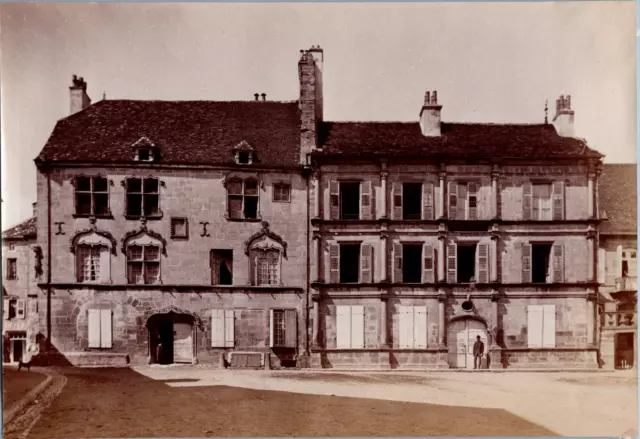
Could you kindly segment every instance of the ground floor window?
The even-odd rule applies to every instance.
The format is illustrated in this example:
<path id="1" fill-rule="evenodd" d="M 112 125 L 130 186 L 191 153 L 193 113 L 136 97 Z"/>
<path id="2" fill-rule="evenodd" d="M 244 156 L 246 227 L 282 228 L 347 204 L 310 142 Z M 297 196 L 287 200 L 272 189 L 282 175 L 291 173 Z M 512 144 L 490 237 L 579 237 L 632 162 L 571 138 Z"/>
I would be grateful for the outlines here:
<path id="1" fill-rule="evenodd" d="M 89 348 L 112 348 L 112 313 L 111 309 L 88 309 L 88 344 Z"/>
<path id="2" fill-rule="evenodd" d="M 364 307 L 360 305 L 358 306 L 336 306 L 336 344 L 337 348 L 364 348 Z"/>
<path id="3" fill-rule="evenodd" d="M 556 309 L 555 305 L 529 305 L 527 308 L 527 332 L 528 348 L 555 347 L 556 317 Z"/>
<path id="4" fill-rule="evenodd" d="M 285 310 L 280 309 L 276 310 L 271 310 L 270 327 L 270 347 L 278 347 L 295 348 L 297 344 L 297 315 L 296 310 Z"/>
<path id="5" fill-rule="evenodd" d="M 234 347 L 235 343 L 235 314 L 233 310 L 213 309 L 212 312 L 212 318 L 211 325 L 212 329 L 211 336 L 211 347 Z"/>
<path id="6" fill-rule="evenodd" d="M 427 306 L 399 306 L 398 311 L 399 325 L 398 323 L 399 333 L 399 348 L 427 348 Z"/>

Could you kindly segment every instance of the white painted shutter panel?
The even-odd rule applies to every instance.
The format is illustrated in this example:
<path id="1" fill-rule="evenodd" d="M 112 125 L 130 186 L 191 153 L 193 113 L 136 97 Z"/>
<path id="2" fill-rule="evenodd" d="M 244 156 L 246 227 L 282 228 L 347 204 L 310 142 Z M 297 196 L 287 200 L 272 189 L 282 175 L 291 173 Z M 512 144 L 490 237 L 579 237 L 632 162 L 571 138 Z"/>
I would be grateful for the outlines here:
<path id="1" fill-rule="evenodd" d="M 399 341 L 398 339 L 399 348 L 408 348 L 412 347 L 412 332 L 413 316 L 411 307 L 402 305 L 398 307 L 399 312 L 398 314 L 399 322 L 398 329 Z"/>
<path id="2" fill-rule="evenodd" d="M 431 283 L 435 282 L 435 261 L 434 250 L 433 245 L 429 244 L 423 244 L 423 282 L 427 283 Z"/>
<path id="3" fill-rule="evenodd" d="M 532 186 L 530 182 L 524 182 L 522 188 L 522 196 L 523 218 L 524 220 L 539 219 L 537 218 L 532 218 Z"/>
<path id="4" fill-rule="evenodd" d="M 527 308 L 527 339 L 529 348 L 537 348 L 542 347 L 543 321 L 543 308 L 539 305 L 529 305 Z"/>
<path id="5" fill-rule="evenodd" d="M 366 220 L 372 219 L 372 211 L 373 213 L 372 204 L 372 181 L 365 181 L 361 183 L 362 192 L 361 195 L 361 204 L 360 209 L 361 215 L 361 219 Z"/>
<path id="6" fill-rule="evenodd" d="M 448 219 L 457 219 L 457 206 L 458 202 L 457 189 L 457 182 L 448 182 Z"/>
<path id="7" fill-rule="evenodd" d="M 37 308 L 38 303 L 37 298 L 31 298 L 28 302 L 28 312 L 29 316 L 33 317 L 37 317 L 38 310 L 38 306 Z"/>
<path id="8" fill-rule="evenodd" d="M 111 309 L 100 309 L 100 347 L 105 348 L 112 348 L 112 313 Z"/>
<path id="9" fill-rule="evenodd" d="M 553 182 L 552 193 L 552 199 L 553 203 L 552 208 L 552 216 L 553 220 L 560 220 L 564 219 L 564 209 L 565 205 L 564 196 L 564 181 L 557 181 Z"/>
<path id="10" fill-rule="evenodd" d="M 234 310 L 224 310 L 225 325 L 224 329 L 224 333 L 225 341 L 224 340 L 225 347 L 234 347 L 235 342 L 234 321 Z"/>
<path id="11" fill-rule="evenodd" d="M 394 283 L 403 283 L 403 249 L 402 244 L 398 243 L 394 243 L 393 247 L 394 257 Z"/>
<path id="12" fill-rule="evenodd" d="M 274 310 L 270 308 L 269 317 L 269 347 L 274 347 Z"/>
<path id="13" fill-rule="evenodd" d="M 468 220 L 476 220 L 478 217 L 478 186 L 477 182 L 469 182 L 467 186 L 468 190 L 468 194 L 467 196 L 469 205 L 468 214 Z M 475 205 L 472 205 L 471 199 L 473 198 Z"/>
<path id="14" fill-rule="evenodd" d="M 553 266 L 553 283 L 560 283 L 564 282 L 564 249 L 563 244 L 559 243 L 555 243 L 552 248 L 553 256 L 552 254 Z"/>
<path id="15" fill-rule="evenodd" d="M 330 261 L 329 265 L 330 273 L 329 280 L 330 278 L 330 283 L 340 283 L 340 249 L 339 244 L 330 244 L 329 249 L 329 255 Z"/>
<path id="16" fill-rule="evenodd" d="M 598 250 L 598 283 L 604 284 L 606 281 L 606 250 L 602 248 L 601 248 L 599 249 Z"/>
<path id="17" fill-rule="evenodd" d="M 447 283 L 457 283 L 457 247 L 456 243 L 450 243 L 447 247 Z"/>
<path id="18" fill-rule="evenodd" d="M 102 283 L 110 283 L 110 250 L 106 247 L 100 247 L 100 251 L 99 256 L 100 254 L 99 267 L 100 271 L 99 276 L 99 281 Z"/>
<path id="19" fill-rule="evenodd" d="M 522 258 L 522 283 L 532 283 L 532 274 L 531 265 L 532 253 L 531 244 L 527 243 L 523 243 L 521 252 Z"/>
<path id="20" fill-rule="evenodd" d="M 477 283 L 489 283 L 489 245 L 485 243 L 482 243 L 477 245 Z"/>
<path id="21" fill-rule="evenodd" d="M 225 347 L 224 327 L 225 329 L 224 316 L 224 310 L 220 309 L 212 309 L 211 332 L 211 347 Z"/>
<path id="22" fill-rule="evenodd" d="M 351 348 L 364 348 L 364 306 L 351 306 Z"/>
<path id="23" fill-rule="evenodd" d="M 25 319 L 26 309 L 26 304 L 24 299 L 18 299 L 17 302 L 17 309 L 16 307 L 17 313 L 17 317 L 21 319 Z"/>
<path id="24" fill-rule="evenodd" d="M 100 309 L 88 309 L 88 346 L 91 348 L 100 348 L 100 332 L 101 328 L 100 321 Z"/>
<path id="25" fill-rule="evenodd" d="M 556 316 L 556 312 L 555 305 L 543 305 L 543 334 L 542 347 L 555 347 Z"/>
<path id="26" fill-rule="evenodd" d="M 360 283 L 372 283 L 372 248 L 371 244 L 361 244 L 361 254 L 360 267 L 361 271 L 360 276 Z"/>
<path id="27" fill-rule="evenodd" d="M 6 320 L 8 319 L 9 315 L 9 311 L 10 303 L 9 299 L 4 299 L 3 302 L 3 319 Z"/>
<path id="28" fill-rule="evenodd" d="M 351 310 L 349 306 L 336 306 L 336 348 L 349 348 L 351 345 Z"/>
<path id="29" fill-rule="evenodd" d="M 427 306 L 413 306 L 414 316 L 414 332 L 413 336 L 414 344 L 414 348 L 427 348 Z"/>
<path id="30" fill-rule="evenodd" d="M 392 219 L 400 220 L 403 216 L 403 184 L 398 182 L 393 182 L 393 194 Z"/>
<path id="31" fill-rule="evenodd" d="M 466 216 L 467 189 L 467 184 L 463 183 L 457 184 L 457 210 L 456 219 L 463 220 L 467 219 Z"/>
<path id="32" fill-rule="evenodd" d="M 424 182 L 422 186 L 423 193 L 422 194 L 422 204 L 423 202 L 422 219 L 425 220 L 433 220 L 435 215 L 434 214 L 434 187 L 433 183 L 428 182 Z"/>

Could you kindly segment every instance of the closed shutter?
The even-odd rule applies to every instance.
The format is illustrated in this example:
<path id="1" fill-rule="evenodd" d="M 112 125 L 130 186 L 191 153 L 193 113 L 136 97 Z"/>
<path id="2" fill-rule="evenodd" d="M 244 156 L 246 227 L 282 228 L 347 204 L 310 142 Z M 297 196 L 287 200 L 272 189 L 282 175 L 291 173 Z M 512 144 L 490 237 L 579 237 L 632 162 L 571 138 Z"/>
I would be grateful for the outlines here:
<path id="1" fill-rule="evenodd" d="M 269 313 L 269 347 L 274 347 L 275 345 L 275 338 L 274 333 L 275 325 L 274 314 L 274 310 L 270 308 Z"/>
<path id="2" fill-rule="evenodd" d="M 393 219 L 398 220 L 403 219 L 403 187 L 402 183 L 394 182 L 393 185 Z"/>
<path id="3" fill-rule="evenodd" d="M 28 300 L 28 312 L 29 316 L 33 317 L 37 317 L 38 309 L 38 303 L 37 298 L 32 298 Z"/>
<path id="4" fill-rule="evenodd" d="M 103 246 L 98 248 L 100 249 L 99 256 L 99 279 L 101 283 L 109 283 L 111 279 L 110 272 L 110 250 L 106 247 Z"/>
<path id="5" fill-rule="evenodd" d="M 330 219 L 339 219 L 340 209 L 340 202 L 339 185 L 339 181 L 330 181 L 329 185 L 330 189 Z"/>
<path id="6" fill-rule="evenodd" d="M 220 309 L 212 309 L 211 332 L 211 347 L 224 347 L 225 345 L 224 340 L 225 342 L 224 331 L 225 326 L 224 319 L 224 310 Z"/>
<path id="7" fill-rule="evenodd" d="M 398 315 L 399 319 L 399 323 L 398 327 L 399 333 L 399 348 L 409 348 L 413 346 L 413 312 L 412 307 L 400 305 L 398 307 L 399 311 Z"/>
<path id="8" fill-rule="evenodd" d="M 599 249 L 598 250 L 598 283 L 603 284 L 606 282 L 606 253 L 605 249 L 601 248 Z"/>
<path id="9" fill-rule="evenodd" d="M 286 347 L 291 348 L 297 348 L 297 337 L 298 333 L 297 322 L 297 314 L 296 310 L 290 310 L 285 310 L 285 331 Z"/>
<path id="10" fill-rule="evenodd" d="M 485 243 L 480 243 L 477 247 L 477 275 L 478 283 L 489 283 L 489 245 Z"/>
<path id="11" fill-rule="evenodd" d="M 372 283 L 372 248 L 371 244 L 362 244 L 360 248 L 361 252 L 360 277 L 360 283 Z"/>
<path id="12" fill-rule="evenodd" d="M 361 204 L 360 209 L 361 215 L 361 219 L 366 220 L 372 219 L 372 181 L 364 181 L 361 185 L 362 189 L 361 198 Z"/>
<path id="13" fill-rule="evenodd" d="M 8 320 L 9 316 L 9 311 L 10 303 L 9 299 L 4 299 L 3 302 L 3 318 L 4 320 Z"/>
<path id="14" fill-rule="evenodd" d="M 351 345 L 351 310 L 349 306 L 336 306 L 336 348 L 349 348 Z"/>
<path id="15" fill-rule="evenodd" d="M 468 200 L 468 220 L 476 220 L 478 217 L 478 193 L 477 195 L 478 188 L 478 184 L 475 182 L 469 182 L 467 186 L 468 188 L 468 192 L 467 196 Z"/>
<path id="16" fill-rule="evenodd" d="M 542 335 L 543 333 L 542 347 L 555 347 L 556 316 L 556 312 L 555 305 L 543 305 L 543 328 Z"/>
<path id="17" fill-rule="evenodd" d="M 435 215 L 434 214 L 434 187 L 433 183 L 428 182 L 424 182 L 422 186 L 422 202 L 423 204 L 422 209 L 422 220 L 433 220 Z"/>
<path id="18" fill-rule="evenodd" d="M 457 208 L 458 203 L 457 186 L 457 182 L 449 182 L 448 185 L 448 219 L 457 219 Z"/>
<path id="19" fill-rule="evenodd" d="M 211 279 L 212 285 L 218 285 L 220 282 L 219 276 L 220 270 L 221 259 L 219 254 L 216 251 L 212 250 L 210 252 L 210 257 Z"/>
<path id="20" fill-rule="evenodd" d="M 111 309 L 100 309 L 100 347 L 105 348 L 112 348 L 112 313 Z"/>
<path id="21" fill-rule="evenodd" d="M 17 317 L 21 319 L 25 319 L 26 311 L 26 304 L 24 299 L 18 299 L 17 302 L 17 310 L 16 308 L 17 313 Z"/>
<path id="22" fill-rule="evenodd" d="M 403 283 L 403 255 L 402 251 L 403 249 L 402 244 L 398 243 L 393 243 L 394 259 L 394 283 Z"/>
<path id="23" fill-rule="evenodd" d="M 616 260 L 617 264 L 616 271 L 616 276 L 614 277 L 622 277 L 622 266 L 623 256 L 622 245 L 618 245 L 616 251 Z"/>
<path id="24" fill-rule="evenodd" d="M 418 349 L 427 347 L 427 310 L 426 306 L 413 306 L 414 328 L 414 332 L 413 336 L 414 342 L 413 347 Z"/>
<path id="25" fill-rule="evenodd" d="M 564 199 L 564 182 L 560 181 L 555 181 L 557 182 L 553 182 L 552 189 L 552 193 L 553 201 L 552 210 L 553 220 L 560 220 L 564 219 L 564 208 L 565 204 Z"/>
<path id="26" fill-rule="evenodd" d="M 532 186 L 530 182 L 524 182 L 522 188 L 522 201 L 523 215 L 523 219 L 526 220 L 539 219 L 537 218 L 532 218 Z"/>
<path id="27" fill-rule="evenodd" d="M 447 245 L 447 283 L 457 283 L 457 247 L 456 243 L 451 243 Z"/>
<path id="28" fill-rule="evenodd" d="M 529 305 L 527 308 L 527 344 L 529 348 L 537 348 L 542 347 L 543 321 L 543 307 L 539 305 Z"/>
<path id="29" fill-rule="evenodd" d="M 351 306 L 351 348 L 364 348 L 364 306 Z"/>
<path id="30" fill-rule="evenodd" d="M 457 186 L 457 208 L 456 219 L 461 220 L 466 220 L 466 206 L 465 206 L 467 199 L 467 184 L 463 183 L 459 183 Z"/>
<path id="31" fill-rule="evenodd" d="M 329 263 L 330 273 L 330 283 L 340 283 L 340 249 L 339 244 L 330 244 L 329 249 L 330 265 Z"/>
<path id="32" fill-rule="evenodd" d="M 427 283 L 431 283 L 435 282 L 435 261 L 434 250 L 433 245 L 429 244 L 423 244 L 423 259 L 424 263 L 423 268 L 423 282 Z"/>
<path id="33" fill-rule="evenodd" d="M 532 252 L 531 244 L 527 243 L 523 243 L 521 252 L 522 260 L 522 283 L 532 283 L 532 272 L 531 268 Z"/>
<path id="34" fill-rule="evenodd" d="M 560 283 L 564 282 L 564 249 L 563 244 L 559 243 L 553 244 L 552 254 L 553 252 L 553 283 Z"/>
<path id="35" fill-rule="evenodd" d="M 100 309 L 88 309 L 88 344 L 89 348 L 100 348 L 100 332 L 101 328 L 100 321 Z"/>
<path id="36" fill-rule="evenodd" d="M 224 335 L 224 341 L 225 347 L 234 347 L 235 343 L 234 320 L 235 320 L 234 311 L 232 310 L 225 310 L 224 313 L 225 320 Z"/>

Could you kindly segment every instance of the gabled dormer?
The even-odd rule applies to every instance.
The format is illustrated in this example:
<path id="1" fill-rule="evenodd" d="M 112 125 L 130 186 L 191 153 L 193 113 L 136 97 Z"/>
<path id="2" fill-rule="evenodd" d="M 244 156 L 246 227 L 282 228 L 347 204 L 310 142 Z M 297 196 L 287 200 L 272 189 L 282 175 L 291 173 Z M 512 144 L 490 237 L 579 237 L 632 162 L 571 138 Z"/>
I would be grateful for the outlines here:
<path id="1" fill-rule="evenodd" d="M 234 157 L 236 164 L 243 165 L 250 165 L 255 161 L 255 152 L 253 147 L 247 142 L 243 140 L 242 142 L 235 146 L 232 150 L 234 154 Z"/>
<path id="2" fill-rule="evenodd" d="M 159 158 L 159 154 L 158 149 L 154 143 L 147 137 L 143 136 L 135 142 L 132 146 L 134 150 L 134 160 L 144 162 L 153 162 Z"/>

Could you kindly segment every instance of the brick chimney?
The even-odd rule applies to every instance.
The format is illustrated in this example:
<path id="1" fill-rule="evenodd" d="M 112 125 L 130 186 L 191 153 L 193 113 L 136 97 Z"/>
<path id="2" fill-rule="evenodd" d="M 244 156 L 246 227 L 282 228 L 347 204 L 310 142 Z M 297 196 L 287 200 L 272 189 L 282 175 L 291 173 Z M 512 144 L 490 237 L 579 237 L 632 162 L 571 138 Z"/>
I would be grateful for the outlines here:
<path id="1" fill-rule="evenodd" d="M 91 104 L 91 100 L 86 92 L 87 87 L 86 83 L 82 77 L 78 78 L 77 75 L 73 75 L 72 81 L 72 85 L 69 87 L 70 91 L 70 114 L 72 115 L 86 108 Z"/>
<path id="2" fill-rule="evenodd" d="M 430 92 L 428 90 L 425 94 L 424 101 L 420 114 L 420 126 L 423 135 L 429 137 L 437 137 L 441 135 L 441 113 L 442 105 L 438 105 L 437 100 L 437 91 Z"/>
<path id="3" fill-rule="evenodd" d="M 556 115 L 554 116 L 553 123 L 558 134 L 563 137 L 574 137 L 574 112 L 571 108 L 571 95 L 566 96 L 562 95 L 556 100 Z"/>
<path id="4" fill-rule="evenodd" d="M 308 50 L 301 50 L 301 56 L 298 65 L 299 72 L 300 94 L 299 106 L 301 113 L 301 152 L 300 163 L 305 164 L 307 154 L 318 147 L 318 122 L 323 121 L 323 97 L 322 82 L 323 60 L 323 50 L 318 46 L 313 46 Z"/>

